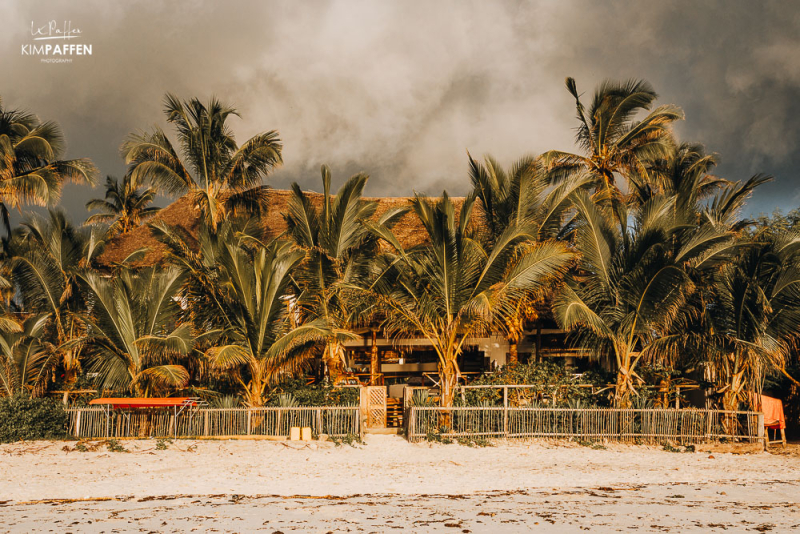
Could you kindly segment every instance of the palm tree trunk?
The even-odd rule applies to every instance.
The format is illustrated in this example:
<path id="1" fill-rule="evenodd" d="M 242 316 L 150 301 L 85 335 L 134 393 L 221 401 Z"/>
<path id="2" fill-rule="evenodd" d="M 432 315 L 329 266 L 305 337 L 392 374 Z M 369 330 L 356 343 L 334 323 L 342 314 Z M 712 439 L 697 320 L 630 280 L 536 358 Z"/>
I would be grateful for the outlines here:
<path id="1" fill-rule="evenodd" d="M 259 374 L 254 374 L 252 377 L 247 389 L 246 400 L 247 405 L 251 407 L 260 407 L 264 405 L 264 401 L 262 393 L 264 388 L 264 384 L 262 378 Z"/>
<path id="2" fill-rule="evenodd" d="M 516 342 L 510 342 L 509 345 L 508 361 L 507 364 L 512 365 L 518 363 L 518 346 Z"/>
<path id="3" fill-rule="evenodd" d="M 723 410 L 730 411 L 738 411 L 740 404 L 742 395 L 745 385 L 743 380 L 744 376 L 744 371 L 739 371 L 731 375 L 725 391 L 723 392 L 722 399 Z M 726 414 L 723 418 L 723 424 L 727 433 L 733 435 L 737 434 L 738 418 L 733 414 Z"/>
<path id="4" fill-rule="evenodd" d="M 378 376 L 380 372 L 380 362 L 378 349 L 377 344 L 377 333 L 374 329 L 372 332 L 372 341 L 370 361 L 370 385 L 378 385 Z"/>
<path id="5" fill-rule="evenodd" d="M 343 372 L 344 354 L 344 348 L 337 340 L 329 340 L 326 344 L 323 357 L 327 370 L 328 377 L 333 385 L 338 382 Z"/>
<path id="6" fill-rule="evenodd" d="M 442 407 L 452 407 L 456 388 L 458 383 L 458 368 L 454 358 L 446 361 L 444 365 L 440 362 L 439 367 L 439 371 L 441 388 L 440 403 Z"/>

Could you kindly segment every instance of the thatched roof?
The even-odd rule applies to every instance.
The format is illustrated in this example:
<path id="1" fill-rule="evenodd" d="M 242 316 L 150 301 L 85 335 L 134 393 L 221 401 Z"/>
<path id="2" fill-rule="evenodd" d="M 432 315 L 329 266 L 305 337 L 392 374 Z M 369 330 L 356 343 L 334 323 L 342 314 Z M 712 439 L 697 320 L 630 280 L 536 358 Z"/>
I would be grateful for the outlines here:
<path id="1" fill-rule="evenodd" d="M 109 242 L 97 260 L 99 266 L 107 268 L 119 263 L 139 249 L 146 248 L 147 252 L 141 260 L 132 263 L 136 266 L 162 264 L 168 248 L 153 236 L 147 223 L 127 233 L 117 236 Z M 197 235 L 201 213 L 190 195 L 185 195 L 160 211 L 149 222 L 161 221 L 191 235 Z M 273 239 L 281 236 L 287 229 L 286 217 L 292 191 L 269 189 L 268 212 L 260 218 L 264 229 L 264 239 Z M 416 245 L 424 240 L 425 233 L 414 214 L 406 213 L 394 228 L 394 232 L 405 247 Z M 378 202 L 374 220 L 390 209 L 408 205 L 410 199 L 406 197 L 364 197 L 366 199 Z M 305 192 L 316 207 L 321 206 L 324 195 L 312 192 Z M 463 205 L 464 198 L 451 198 L 458 209 Z"/>

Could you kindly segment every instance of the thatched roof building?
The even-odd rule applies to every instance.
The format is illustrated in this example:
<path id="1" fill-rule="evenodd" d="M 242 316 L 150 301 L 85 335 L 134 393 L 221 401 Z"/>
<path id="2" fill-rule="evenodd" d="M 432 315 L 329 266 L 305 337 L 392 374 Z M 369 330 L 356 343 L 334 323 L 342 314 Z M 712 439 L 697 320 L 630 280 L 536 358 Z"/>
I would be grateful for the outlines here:
<path id="1" fill-rule="evenodd" d="M 168 248 L 155 238 L 147 223 L 127 233 L 117 236 L 109 242 L 97 260 L 99 268 L 109 268 L 121 262 L 137 250 L 147 248 L 147 253 L 139 260 L 132 264 L 136 266 L 162 264 Z M 186 194 L 161 211 L 148 222 L 160 221 L 177 228 L 190 235 L 197 235 L 201 215 L 190 194 Z M 264 239 L 272 239 L 280 237 L 287 229 L 286 216 L 292 192 L 288 190 L 269 189 L 268 211 L 261 219 L 264 231 Z M 414 214 L 406 213 L 393 229 L 404 246 L 408 247 L 421 243 L 424 239 L 425 233 Z M 408 205 L 410 199 L 406 197 L 365 197 L 364 200 L 376 201 L 378 205 L 374 218 L 376 219 L 390 209 Z M 305 192 L 317 208 L 321 206 L 324 197 L 321 193 Z M 464 198 L 452 198 L 458 210 L 463 203 Z"/>

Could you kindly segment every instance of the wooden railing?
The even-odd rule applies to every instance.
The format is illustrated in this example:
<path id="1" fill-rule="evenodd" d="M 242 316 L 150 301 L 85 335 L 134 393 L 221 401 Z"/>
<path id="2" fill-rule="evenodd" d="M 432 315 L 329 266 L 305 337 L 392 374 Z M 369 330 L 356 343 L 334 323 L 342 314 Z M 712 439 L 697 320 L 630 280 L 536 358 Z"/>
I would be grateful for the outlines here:
<path id="1" fill-rule="evenodd" d="M 588 409 L 504 407 L 412 407 L 408 408 L 407 436 L 410 441 L 419 441 L 433 434 L 452 438 L 573 438 L 591 441 L 603 440 L 660 444 L 668 440 L 676 444 L 689 444 L 726 439 L 735 441 L 764 442 L 764 425 L 763 414 L 756 412 L 684 409 Z"/>
<path id="2" fill-rule="evenodd" d="M 279 407 L 257 408 L 226 408 L 222 409 L 206 408 L 188 409 L 176 414 L 166 410 L 119 411 L 93 407 L 67 409 L 69 417 L 68 430 L 70 435 L 77 438 L 192 438 L 257 436 L 280 438 L 289 436 L 291 427 L 310 427 L 315 435 L 326 434 L 333 437 L 341 437 L 351 434 L 360 435 L 359 407 Z"/>

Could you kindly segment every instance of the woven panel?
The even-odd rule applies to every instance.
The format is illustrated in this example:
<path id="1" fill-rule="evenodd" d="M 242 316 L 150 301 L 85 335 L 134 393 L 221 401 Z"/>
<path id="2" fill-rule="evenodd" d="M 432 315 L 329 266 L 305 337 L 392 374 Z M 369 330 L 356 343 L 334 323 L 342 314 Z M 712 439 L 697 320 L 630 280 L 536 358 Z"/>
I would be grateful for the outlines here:
<path id="1" fill-rule="evenodd" d="M 369 387 L 367 393 L 367 399 L 368 403 L 367 410 L 368 426 L 372 428 L 384 428 L 386 425 L 386 388 L 381 386 Z"/>

